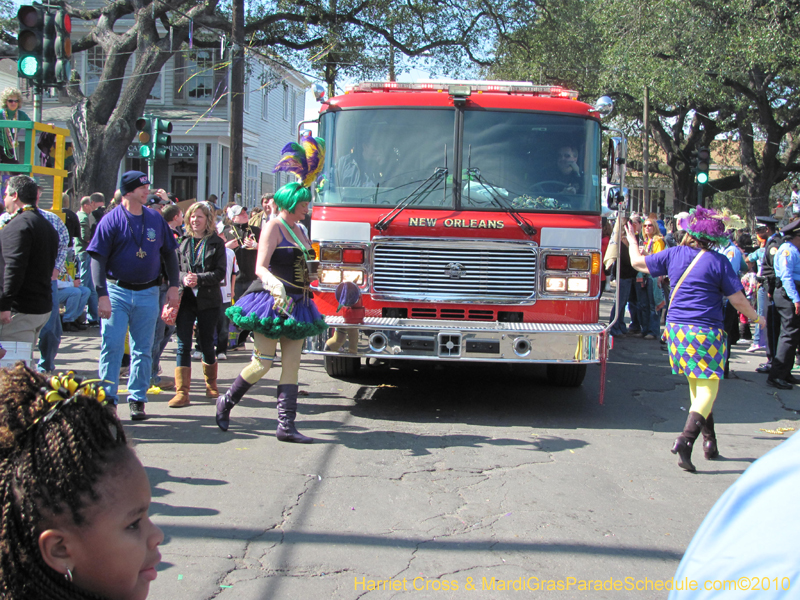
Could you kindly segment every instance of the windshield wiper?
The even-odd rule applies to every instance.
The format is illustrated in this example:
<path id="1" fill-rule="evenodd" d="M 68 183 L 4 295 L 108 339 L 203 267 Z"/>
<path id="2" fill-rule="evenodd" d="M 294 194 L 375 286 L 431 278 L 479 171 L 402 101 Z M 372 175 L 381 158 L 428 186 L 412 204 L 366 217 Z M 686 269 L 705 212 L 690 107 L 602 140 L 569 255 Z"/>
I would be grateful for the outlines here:
<path id="1" fill-rule="evenodd" d="M 438 185 L 441 180 L 445 178 L 448 172 L 447 168 L 443 167 L 437 167 L 431 175 L 423 181 L 416 189 L 403 199 L 386 215 L 382 217 L 375 225 L 375 229 L 379 231 L 385 231 L 397 216 L 408 206 L 412 204 L 417 200 L 426 198 Z"/>
<path id="2" fill-rule="evenodd" d="M 526 235 L 532 237 L 536 234 L 536 230 L 518 213 L 509 200 L 505 198 L 497 191 L 497 187 L 484 179 L 477 167 L 467 169 L 468 175 L 472 176 L 481 186 L 493 203 L 501 209 L 506 211 L 514 220 Z"/>

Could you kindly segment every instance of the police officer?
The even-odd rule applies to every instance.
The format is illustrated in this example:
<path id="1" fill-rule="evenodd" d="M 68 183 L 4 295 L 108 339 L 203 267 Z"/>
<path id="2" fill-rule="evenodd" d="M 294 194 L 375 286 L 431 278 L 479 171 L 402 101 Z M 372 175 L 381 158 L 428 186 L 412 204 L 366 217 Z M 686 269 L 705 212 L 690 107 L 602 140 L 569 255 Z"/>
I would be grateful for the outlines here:
<path id="1" fill-rule="evenodd" d="M 766 350 L 767 362 L 760 365 L 755 371 L 762 373 L 770 373 L 773 359 L 775 355 L 781 328 L 781 321 L 774 302 L 774 295 L 777 283 L 774 267 L 774 260 L 780 246 L 784 241 L 777 227 L 778 220 L 770 215 L 761 217 L 756 217 L 756 221 L 766 226 L 770 233 L 764 248 L 765 252 L 762 261 L 760 274 L 763 279 L 762 284 L 765 288 L 767 297 L 766 320 L 767 345 Z"/>
<path id="2" fill-rule="evenodd" d="M 774 263 L 777 286 L 773 296 L 774 302 L 781 321 L 781 332 L 778 341 L 777 348 L 767 380 L 767 385 L 781 389 L 792 389 L 792 383 L 800 383 L 791 374 L 791 370 L 794 365 L 796 349 L 800 339 L 800 294 L 797 289 L 800 284 L 800 219 L 797 219 L 782 229 L 784 240 L 774 257 Z"/>

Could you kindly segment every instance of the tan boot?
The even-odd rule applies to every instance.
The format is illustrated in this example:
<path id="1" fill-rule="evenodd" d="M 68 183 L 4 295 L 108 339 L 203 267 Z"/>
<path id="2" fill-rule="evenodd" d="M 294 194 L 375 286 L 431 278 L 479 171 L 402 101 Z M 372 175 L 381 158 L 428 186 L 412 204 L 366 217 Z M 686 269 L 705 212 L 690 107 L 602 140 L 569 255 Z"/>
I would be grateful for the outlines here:
<path id="1" fill-rule="evenodd" d="M 190 405 L 190 397 L 189 397 L 191 377 L 191 367 L 175 367 L 175 374 L 176 395 L 167 403 L 170 408 L 178 408 L 185 407 Z"/>
<path id="2" fill-rule="evenodd" d="M 218 362 L 211 365 L 202 363 L 203 371 L 205 379 L 206 389 L 206 397 L 215 399 L 219 397 L 219 392 L 217 386 Z"/>

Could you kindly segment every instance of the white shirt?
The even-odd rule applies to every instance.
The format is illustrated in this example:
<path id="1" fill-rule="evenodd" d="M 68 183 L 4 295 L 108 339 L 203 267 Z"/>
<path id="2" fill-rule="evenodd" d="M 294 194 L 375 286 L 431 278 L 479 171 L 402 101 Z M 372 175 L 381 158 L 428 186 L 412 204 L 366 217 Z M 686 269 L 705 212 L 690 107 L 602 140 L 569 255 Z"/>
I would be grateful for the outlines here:
<path id="1" fill-rule="evenodd" d="M 238 265 L 236 260 L 235 253 L 232 249 L 226 247 L 226 257 L 227 261 L 226 268 L 226 275 L 224 281 L 220 286 L 222 290 L 223 304 L 231 303 L 232 299 L 232 294 L 231 285 L 232 275 L 239 273 Z"/>

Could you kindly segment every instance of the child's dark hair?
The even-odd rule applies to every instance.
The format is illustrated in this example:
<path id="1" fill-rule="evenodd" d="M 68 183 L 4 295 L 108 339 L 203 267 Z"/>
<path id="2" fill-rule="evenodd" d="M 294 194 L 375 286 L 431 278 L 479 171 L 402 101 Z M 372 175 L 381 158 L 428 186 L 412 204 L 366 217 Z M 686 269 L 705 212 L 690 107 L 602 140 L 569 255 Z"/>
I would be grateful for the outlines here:
<path id="1" fill-rule="evenodd" d="M 126 460 L 129 452 L 124 432 L 117 418 L 95 397 L 78 394 L 59 404 L 47 401 L 46 394 L 53 389 L 49 380 L 19 362 L 13 369 L 0 369 L 0 597 L 11 599 L 89 599 L 97 596 L 81 590 L 47 565 L 41 555 L 38 540 L 45 523 L 66 512 L 78 526 L 87 523 L 84 509 L 100 499 L 95 486 L 101 477 Z"/>

